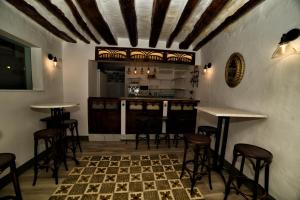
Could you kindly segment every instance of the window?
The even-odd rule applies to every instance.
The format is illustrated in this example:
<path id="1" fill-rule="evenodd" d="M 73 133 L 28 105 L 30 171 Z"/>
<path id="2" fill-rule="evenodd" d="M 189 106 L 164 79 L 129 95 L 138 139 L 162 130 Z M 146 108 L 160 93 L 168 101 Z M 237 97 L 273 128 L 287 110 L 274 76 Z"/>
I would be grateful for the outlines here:
<path id="1" fill-rule="evenodd" d="M 32 81 L 31 58 L 31 48 L 13 40 L 0 35 L 0 89 L 17 90 L 32 90 Z"/>

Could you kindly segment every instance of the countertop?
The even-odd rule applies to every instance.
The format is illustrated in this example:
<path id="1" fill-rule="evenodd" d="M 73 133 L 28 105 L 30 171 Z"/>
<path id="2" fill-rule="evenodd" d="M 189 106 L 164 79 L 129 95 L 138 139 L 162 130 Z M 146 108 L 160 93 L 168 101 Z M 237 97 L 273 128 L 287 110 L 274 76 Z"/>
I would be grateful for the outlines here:
<path id="1" fill-rule="evenodd" d="M 262 114 L 244 110 L 234 108 L 224 107 L 210 107 L 200 106 L 196 108 L 198 109 L 198 111 L 206 112 L 206 113 L 219 117 L 236 117 L 253 118 L 267 118 L 267 115 Z"/>
<path id="2" fill-rule="evenodd" d="M 155 100 L 170 101 L 194 101 L 199 102 L 199 100 L 190 99 L 186 98 L 168 98 L 152 97 L 122 97 L 119 99 L 124 100 Z"/>

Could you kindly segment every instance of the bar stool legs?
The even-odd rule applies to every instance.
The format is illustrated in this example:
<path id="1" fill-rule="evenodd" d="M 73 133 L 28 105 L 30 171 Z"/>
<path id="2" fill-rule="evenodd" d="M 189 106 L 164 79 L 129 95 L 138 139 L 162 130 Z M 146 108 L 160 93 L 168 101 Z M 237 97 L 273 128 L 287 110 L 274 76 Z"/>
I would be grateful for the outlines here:
<path id="1" fill-rule="evenodd" d="M 77 146 L 78 146 L 81 153 L 82 153 L 81 142 L 80 141 L 78 129 L 78 121 L 76 121 L 75 128 L 76 134 L 76 138 Z"/>
<path id="2" fill-rule="evenodd" d="M 14 160 L 12 163 L 11 161 L 10 168 L 10 174 L 12 181 L 16 196 L 16 199 L 18 200 L 22 200 L 21 190 L 20 188 L 19 179 L 18 181 L 16 166 L 15 161 Z"/>
<path id="3" fill-rule="evenodd" d="M 161 134 L 155 134 L 155 142 L 157 150 L 159 146 L 159 145 L 161 141 L 161 140 L 165 140 L 165 142 L 168 146 L 169 149 L 170 147 L 170 135 L 167 133 L 163 133 Z M 160 135 L 161 135 L 163 134 L 165 135 L 161 137 Z"/>
<path id="4" fill-rule="evenodd" d="M 185 139 L 184 142 L 185 146 L 184 149 L 184 153 L 182 167 L 180 178 L 181 180 L 184 174 L 184 171 L 186 167 L 186 161 L 187 151 L 189 147 L 188 148 L 188 143 Z"/>
<path id="5" fill-rule="evenodd" d="M 253 145 L 247 144 L 237 144 L 234 146 L 232 166 L 235 167 L 238 157 L 242 158 L 239 172 L 238 176 L 231 173 L 229 175 L 228 181 L 225 188 L 225 193 L 224 200 L 226 200 L 229 194 L 231 189 L 233 189 L 239 194 L 240 194 L 246 198 L 251 197 L 253 200 L 266 198 L 268 196 L 269 178 L 269 168 L 272 161 L 273 155 L 268 151 L 262 148 Z M 244 165 L 246 159 L 250 161 L 252 167 L 255 173 L 254 176 L 254 180 L 252 180 L 243 176 Z M 252 194 L 246 193 L 243 191 L 241 191 L 241 185 L 246 182 L 252 184 Z M 265 181 L 264 188 L 259 185 L 259 174 L 261 169 L 265 168 Z M 236 184 L 232 181 L 236 180 Z"/>
<path id="6" fill-rule="evenodd" d="M 194 186 L 196 185 L 196 181 L 200 179 L 206 174 L 208 175 L 210 189 L 212 189 L 210 158 L 211 160 L 209 148 L 210 146 L 210 138 L 206 136 L 196 135 L 190 135 L 192 136 L 187 136 L 184 140 L 185 145 L 184 150 L 184 154 L 183 158 L 182 169 L 180 177 L 180 180 L 183 176 L 185 171 L 187 172 L 190 177 L 191 183 L 191 195 L 193 194 L 194 190 Z M 190 144 L 191 145 L 193 146 L 194 156 L 193 160 L 187 160 L 187 152 Z M 190 170 L 187 166 L 188 163 L 193 163 L 193 170 Z M 202 172 L 204 167 L 206 168 L 206 172 Z M 199 167 L 201 167 L 201 169 L 199 172 Z"/>

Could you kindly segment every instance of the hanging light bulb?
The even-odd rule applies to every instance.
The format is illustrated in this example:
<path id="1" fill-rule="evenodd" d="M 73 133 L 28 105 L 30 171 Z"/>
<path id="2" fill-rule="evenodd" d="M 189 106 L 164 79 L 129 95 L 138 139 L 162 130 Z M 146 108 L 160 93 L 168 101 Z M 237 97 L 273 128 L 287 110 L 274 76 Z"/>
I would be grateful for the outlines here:
<path id="1" fill-rule="evenodd" d="M 148 74 L 150 74 L 150 68 L 148 66 L 147 73 Z"/>
<path id="2" fill-rule="evenodd" d="M 130 66 L 129 68 L 128 66 L 127 74 L 131 74 Z"/>
<path id="3" fill-rule="evenodd" d="M 144 74 L 144 71 L 142 66 L 140 73 L 143 74 Z"/>
<path id="4" fill-rule="evenodd" d="M 135 66 L 134 73 L 135 74 L 137 74 L 137 68 Z"/>

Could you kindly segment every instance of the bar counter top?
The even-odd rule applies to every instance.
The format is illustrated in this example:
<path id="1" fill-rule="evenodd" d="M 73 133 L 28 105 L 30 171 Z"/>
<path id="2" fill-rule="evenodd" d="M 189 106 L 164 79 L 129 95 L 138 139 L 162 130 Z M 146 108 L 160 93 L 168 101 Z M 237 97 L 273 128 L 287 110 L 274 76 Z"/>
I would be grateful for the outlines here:
<path id="1" fill-rule="evenodd" d="M 165 101 L 194 101 L 199 102 L 199 100 L 190 99 L 186 98 L 168 98 L 152 97 L 122 97 L 119 99 L 124 100 L 155 100 L 156 102 L 156 100 L 160 101 L 158 100 Z"/>

